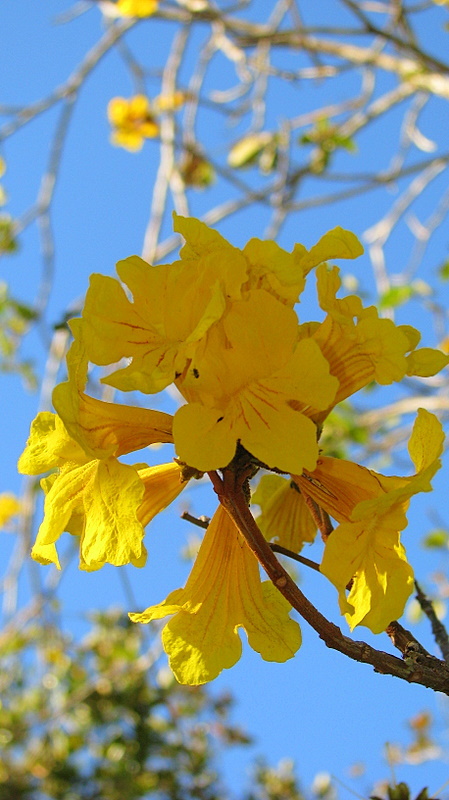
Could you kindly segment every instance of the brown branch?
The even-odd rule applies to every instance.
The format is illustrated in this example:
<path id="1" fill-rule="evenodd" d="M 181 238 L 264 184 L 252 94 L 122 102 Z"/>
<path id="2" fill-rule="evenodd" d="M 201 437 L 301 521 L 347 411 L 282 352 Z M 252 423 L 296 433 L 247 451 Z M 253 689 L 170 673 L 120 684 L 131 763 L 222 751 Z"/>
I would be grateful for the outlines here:
<path id="1" fill-rule="evenodd" d="M 445 662 L 449 665 L 449 636 L 445 627 L 437 616 L 433 604 L 426 596 L 417 582 L 415 580 L 416 598 L 422 610 L 429 620 L 431 624 L 432 630 L 435 640 L 439 647 L 443 656 Z"/>
<path id="2" fill-rule="evenodd" d="M 320 566 L 318 563 L 311 560 L 289 549 L 275 543 L 270 542 L 269 545 L 272 551 L 276 553 L 280 554 L 297 561 L 302 564 L 316 571 L 320 572 Z"/>
<path id="3" fill-rule="evenodd" d="M 184 511 L 181 515 L 181 519 L 188 521 L 195 525 L 204 529 L 207 529 L 210 521 L 207 517 L 203 516 L 199 517 L 194 517 L 196 516 L 190 514 L 188 511 Z"/>
<path id="4" fill-rule="evenodd" d="M 393 644 L 402 654 L 405 659 L 415 652 L 430 658 L 432 658 L 431 654 L 429 653 L 413 635 L 410 631 L 406 630 L 398 621 L 392 621 L 387 627 L 385 631 L 391 640 Z"/>
<path id="5" fill-rule="evenodd" d="M 336 650 L 356 661 L 371 664 L 376 672 L 393 675 L 410 683 L 418 683 L 434 690 L 449 695 L 449 669 L 445 663 L 436 659 L 429 659 L 420 653 L 410 652 L 405 660 L 374 648 L 364 642 L 354 641 L 343 635 L 340 629 L 324 617 L 305 596 L 278 561 L 269 544 L 264 538 L 248 508 L 242 488 L 246 475 L 237 473 L 228 468 L 223 471 L 223 480 L 214 472 L 208 473 L 220 501 L 244 537 L 248 545 L 271 580 L 296 611 L 311 625 L 328 647 Z"/>

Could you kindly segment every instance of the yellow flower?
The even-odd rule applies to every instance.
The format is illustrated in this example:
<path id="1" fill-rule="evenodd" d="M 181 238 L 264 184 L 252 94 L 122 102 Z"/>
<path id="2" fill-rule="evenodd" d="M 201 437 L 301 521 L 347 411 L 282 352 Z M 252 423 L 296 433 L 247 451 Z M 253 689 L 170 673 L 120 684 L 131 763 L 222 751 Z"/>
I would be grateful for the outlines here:
<path id="1" fill-rule="evenodd" d="M 132 292 L 133 302 L 129 301 L 122 287 L 115 279 L 100 275 L 92 275 L 83 313 L 86 343 L 90 360 L 99 365 L 114 363 L 125 357 L 133 359 L 128 366 L 113 373 L 103 381 L 124 391 L 137 390 L 148 393 L 160 391 L 182 374 L 198 343 L 213 323 L 223 315 L 229 298 L 239 297 L 241 284 L 246 278 L 246 264 L 240 252 L 219 237 L 223 244 L 213 252 L 187 258 L 169 265 L 151 266 L 135 255 L 116 264 L 118 275 Z"/>
<path id="2" fill-rule="evenodd" d="M 258 564 L 224 508 L 220 505 L 209 525 L 193 568 L 185 587 L 174 591 L 161 603 L 147 608 L 144 612 L 129 614 L 132 621 L 144 623 L 170 615 L 174 615 L 164 628 L 162 635 L 163 646 L 169 657 L 171 669 L 180 683 L 196 685 L 212 680 L 224 669 L 232 667 L 240 658 L 243 647 L 237 630 L 242 626 L 247 634 L 249 645 L 267 661 L 284 662 L 293 656 L 302 643 L 299 625 L 289 618 L 290 605 L 270 582 L 261 583 Z"/>
<path id="3" fill-rule="evenodd" d="M 297 324 L 293 310 L 280 303 L 262 289 L 249 292 L 245 300 L 235 302 L 220 327 L 215 326 L 195 354 L 185 378 L 176 384 L 190 401 L 176 412 L 173 427 L 176 450 L 182 461 L 204 472 L 227 466 L 234 456 L 238 442 L 263 464 L 287 472 L 301 472 L 303 468 L 314 469 L 318 455 L 316 427 L 308 417 L 308 407 L 325 408 L 331 403 L 337 389 L 337 381 L 329 373 L 329 365 L 314 342 L 309 339 L 296 344 Z"/>
<path id="4" fill-rule="evenodd" d="M 400 381 L 407 375 L 429 376 L 437 373 L 449 363 L 449 356 L 430 348 L 415 349 L 420 339 L 420 333 L 410 326 L 396 326 L 391 320 L 379 318 L 377 310 L 373 307 L 364 308 L 359 297 L 353 296 L 337 299 L 336 294 L 341 285 L 338 267 L 329 268 L 324 264 L 317 267 L 318 296 L 321 308 L 328 313 L 322 324 L 303 325 L 303 335 L 314 340 L 329 363 L 331 374 L 337 378 L 339 386 L 332 404 L 327 409 L 313 413 L 313 419 L 318 423 L 322 422 L 334 406 L 373 381 L 385 385 Z"/>
<path id="5" fill-rule="evenodd" d="M 171 502 L 182 489 L 181 471 L 177 464 L 151 468 L 141 464 L 132 466 L 119 462 L 117 457 L 157 442 L 172 442 L 171 416 L 160 412 L 111 404 L 89 397 L 82 391 L 85 380 L 87 363 L 81 338 L 75 340 L 68 355 L 69 380 L 55 388 L 53 401 L 58 413 L 42 412 L 34 420 L 27 445 L 18 463 L 19 472 L 35 475 L 58 468 L 59 472 L 41 480 L 46 495 L 44 520 L 39 530 L 32 554 L 37 561 L 59 565 L 55 542 L 64 530 L 80 536 L 80 564 L 83 569 L 97 569 L 107 562 L 118 566 L 130 562 L 137 566 L 144 566 L 147 554 L 143 545 L 144 527 L 155 514 Z M 73 330 L 81 335 L 81 329 L 76 320 L 72 324 Z M 151 495 L 154 490 L 159 499 L 153 507 Z"/>
<path id="6" fill-rule="evenodd" d="M 330 232 L 309 252 L 304 248 L 292 255 L 282 250 L 273 242 L 250 241 L 243 251 L 233 247 L 218 233 L 199 221 L 174 215 L 174 228 L 187 240 L 180 252 L 180 260 L 168 265 L 151 266 L 138 257 L 133 256 L 117 264 L 118 275 L 131 291 L 133 298 L 132 303 L 118 281 L 101 275 L 92 275 L 83 314 L 89 358 L 97 365 L 113 364 L 124 357 L 132 360 L 125 368 L 114 372 L 104 381 L 124 391 L 138 390 L 147 393 L 159 391 L 180 378 L 179 389 L 187 392 L 187 384 L 182 382 L 182 376 L 198 345 L 214 324 L 220 322 L 231 308 L 233 302 L 244 298 L 256 289 L 265 291 L 283 304 L 293 307 L 303 289 L 305 272 L 326 257 L 355 257 L 361 248 L 353 234 L 338 228 Z"/>
<path id="7" fill-rule="evenodd" d="M 137 151 L 141 149 L 145 138 L 156 138 L 159 133 L 159 127 L 156 121 L 147 97 L 143 95 L 136 95 L 128 100 L 121 97 L 113 98 L 108 105 L 108 119 L 113 128 L 110 141 L 115 145 L 123 147 L 131 151 Z"/>
<path id="8" fill-rule="evenodd" d="M 13 493 L 5 492 L 0 494 L 0 529 L 3 529 L 13 517 L 20 513 L 21 508 L 21 504 L 18 498 Z"/>
<path id="9" fill-rule="evenodd" d="M 431 479 L 440 466 L 439 457 L 442 451 L 444 436 L 441 425 L 436 417 L 423 409 L 419 409 L 409 445 L 409 452 L 417 473 L 410 478 L 386 477 L 345 461 L 322 458 L 317 469 L 310 474 L 292 477 L 299 487 L 340 523 L 327 540 L 321 570 L 338 589 L 340 606 L 351 628 L 363 624 L 376 633 L 382 632 L 391 621 L 401 616 L 406 602 L 413 588 L 413 571 L 407 561 L 404 548 L 400 542 L 400 532 L 407 524 L 405 513 L 414 493 L 431 491 Z M 345 589 L 351 581 L 349 595 Z"/>
<path id="10" fill-rule="evenodd" d="M 116 4 L 116 12 L 119 16 L 128 17 L 139 17 L 141 18 L 151 16 L 157 11 L 158 5 L 158 0 L 117 0 Z"/>

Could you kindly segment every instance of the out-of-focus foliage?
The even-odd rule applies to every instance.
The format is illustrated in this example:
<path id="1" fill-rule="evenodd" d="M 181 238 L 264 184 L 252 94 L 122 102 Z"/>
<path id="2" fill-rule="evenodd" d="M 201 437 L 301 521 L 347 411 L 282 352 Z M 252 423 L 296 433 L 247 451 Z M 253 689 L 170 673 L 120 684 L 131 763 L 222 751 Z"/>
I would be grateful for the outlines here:
<path id="1" fill-rule="evenodd" d="M 27 384 L 28 388 L 36 388 L 37 382 L 32 362 L 20 357 L 19 348 L 23 337 L 27 332 L 31 323 L 36 321 L 38 315 L 32 308 L 11 296 L 6 283 L 0 281 L 0 372 L 9 373 L 19 373 Z M 0 239 L 2 235 L 2 221 L 0 217 Z"/>
<path id="2" fill-rule="evenodd" d="M 168 670 L 160 666 L 157 631 L 135 626 L 117 609 L 93 616 L 91 628 L 82 641 L 76 642 L 60 631 L 53 608 L 47 613 L 29 607 L 26 615 L 7 626 L 0 638 L 0 800 L 174 800 L 229 800 L 231 795 L 220 773 L 220 754 L 229 748 L 251 744 L 250 736 L 231 720 L 234 701 L 229 693 L 216 694 L 205 687 L 192 688 L 179 685 Z M 247 786 L 231 796 L 237 800 L 336 800 L 340 794 L 338 784 L 326 773 L 318 774 L 307 792 L 301 786 L 294 763 L 288 758 L 271 767 L 265 756 L 247 764 Z M 402 763 L 404 753 L 432 743 L 430 715 L 424 712 L 409 723 L 414 740 L 406 752 L 396 747 L 395 763 Z M 408 800 L 406 785 L 384 785 L 388 800 Z"/>
<path id="3" fill-rule="evenodd" d="M 146 797 L 216 800 L 227 796 L 217 772 L 215 759 L 220 749 L 250 741 L 244 732 L 228 721 L 232 700 L 228 695 L 213 695 L 201 688 L 189 689 L 179 686 L 168 672 L 159 670 L 155 642 L 117 611 L 96 616 L 90 633 L 79 643 L 71 642 L 56 625 L 38 621 L 6 630 L 1 636 L 0 677 L 0 741 L 2 752 L 0 767 L 0 800 L 93 800 L 101 797 L 110 800 L 135 800 Z"/>

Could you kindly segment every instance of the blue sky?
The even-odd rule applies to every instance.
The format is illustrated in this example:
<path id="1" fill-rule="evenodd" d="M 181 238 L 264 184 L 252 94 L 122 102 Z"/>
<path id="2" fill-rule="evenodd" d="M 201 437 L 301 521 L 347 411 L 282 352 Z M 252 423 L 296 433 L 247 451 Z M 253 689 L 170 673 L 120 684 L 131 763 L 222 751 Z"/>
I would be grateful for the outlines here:
<path id="1" fill-rule="evenodd" d="M 294 759 L 304 785 L 309 785 L 317 772 L 327 771 L 365 796 L 374 780 L 391 776 L 381 753 L 386 742 L 409 743 L 406 720 L 424 708 L 430 709 L 447 748 L 448 700 L 374 672 L 327 649 L 303 623 L 304 644 L 296 658 L 284 665 L 266 664 L 244 644 L 243 657 L 233 670 L 223 673 L 213 685 L 219 690 L 229 688 L 237 697 L 236 717 L 256 738 L 255 752 L 264 752 L 272 764 L 285 757 Z M 138 156 L 110 146 L 106 107 L 111 96 L 131 96 L 134 86 L 120 56 L 113 51 L 100 63 L 81 90 L 68 133 L 51 215 L 56 247 L 55 268 L 46 316 L 49 326 L 61 321 L 66 310 L 82 298 L 91 272 L 113 274 L 115 261 L 141 251 L 158 163 L 158 142 L 150 140 Z M 57 17 L 71 6 L 68 1 L 3 0 L 0 10 L 0 24 L 4 34 L 0 51 L 1 106 L 26 105 L 48 95 L 68 77 L 101 35 L 101 13 L 95 8 L 63 25 Z M 214 506 L 213 493 L 198 486 L 153 524 L 146 540 L 150 555 L 147 567 L 141 571 L 125 568 L 137 605 L 130 609 L 119 570 L 107 567 L 95 574 L 80 573 L 72 561 L 59 585 L 66 628 L 79 636 L 85 628 L 84 615 L 92 608 L 122 605 L 127 610 L 141 610 L 184 582 L 190 566 L 179 556 L 189 534 L 188 524 L 178 519 L 187 502 L 195 514 L 211 514 Z M 34 202 L 49 156 L 49 147 L 60 111 L 54 107 L 6 139 L 0 152 L 8 166 L 2 182 L 9 194 L 8 210 L 17 217 Z M 310 247 L 328 229 L 338 224 L 361 235 L 392 205 L 394 194 L 381 191 L 331 207 L 303 211 L 291 217 L 281 232 L 278 242 L 289 250 L 297 240 Z M 1 406 L 5 421 L 0 472 L 0 491 L 20 491 L 21 481 L 14 467 L 27 437 L 30 422 L 37 410 L 38 395 L 27 392 L 18 376 L 1 376 Z M 32 306 L 42 281 L 42 261 L 37 227 L 25 230 L 18 255 L 2 260 L 1 275 L 9 283 L 11 294 Z M 414 502 L 405 539 L 412 563 L 419 564 L 418 577 L 423 578 L 437 568 L 448 571 L 447 557 L 441 562 L 418 545 L 430 526 L 429 515 L 444 495 L 448 466 L 436 479 L 434 494 Z M 151 95 L 158 94 L 158 71 L 166 59 L 172 29 L 163 21 L 151 20 L 141 25 L 129 39 L 135 52 L 153 67 L 147 85 Z M 343 171 L 352 157 L 360 160 L 359 171 L 371 168 L 375 155 L 387 167 L 397 141 L 398 110 L 377 129 L 369 129 L 360 139 L 358 156 L 342 153 L 340 165 Z M 337 101 L 324 86 L 293 86 L 285 96 L 269 94 L 268 128 L 285 114 L 300 114 L 322 102 Z M 268 221 L 267 209 L 258 207 L 224 221 L 218 229 L 236 245 L 243 245 L 250 236 L 261 236 Z M 409 781 L 416 793 L 425 785 L 436 791 L 449 777 L 449 764 L 442 760 L 412 767 L 397 767 L 396 778 Z M 245 118 L 236 129 L 226 130 L 214 113 L 202 115 L 198 133 L 220 159 L 231 141 L 245 132 Z M 334 590 L 319 576 L 301 573 L 302 588 L 321 609 L 339 623 Z M 449 127 L 446 101 L 436 100 L 423 114 L 423 134 L 446 142 Z M 437 268 L 447 257 L 447 228 L 441 228 L 432 240 L 419 276 L 433 284 Z M 386 249 L 391 272 L 400 271 L 413 241 L 406 227 L 400 226 Z M 191 213 L 200 217 L 214 204 L 228 198 L 220 183 L 209 192 L 191 194 Z M 233 789 L 246 782 L 247 751 L 224 758 L 225 772 Z M 431 320 L 417 303 L 398 314 L 398 322 L 418 320 L 427 345 L 436 345 Z M 357 277 L 364 293 L 373 300 L 375 287 L 368 255 L 343 268 Z M 424 37 L 440 52 L 445 52 L 444 9 L 436 9 Z M 37 330 L 23 341 L 22 356 L 34 359 L 41 375 L 47 355 Z M 444 172 L 414 210 L 424 218 L 446 188 Z M 236 80 L 218 57 L 206 88 L 229 88 Z M 45 577 L 46 568 L 26 565 L 20 587 L 21 602 L 29 595 L 30 569 Z M 187 80 L 192 58 L 206 36 L 205 26 L 192 41 L 182 76 Z M 247 13 L 262 20 L 272 4 L 257 0 Z M 364 762 L 367 771 L 358 782 L 352 780 L 347 769 L 356 762 Z M 334 22 L 339 3 L 323 2 L 319 11 Z M 359 75 L 349 74 L 343 91 L 358 91 Z M 6 559 L 14 542 L 4 533 L 0 550 Z M 386 91 L 393 78 L 385 74 L 377 91 Z M 425 623 L 421 623 L 417 633 L 430 645 Z M 382 648 L 386 641 L 368 635 L 368 641 Z M 304 319 L 314 312 L 305 304 L 300 309 Z M 443 287 L 440 299 L 447 307 L 448 289 Z M 314 2 L 304 3 L 313 22 Z M 170 234 L 170 216 L 166 216 L 163 234 Z M 344 788 L 339 796 L 350 796 Z"/>

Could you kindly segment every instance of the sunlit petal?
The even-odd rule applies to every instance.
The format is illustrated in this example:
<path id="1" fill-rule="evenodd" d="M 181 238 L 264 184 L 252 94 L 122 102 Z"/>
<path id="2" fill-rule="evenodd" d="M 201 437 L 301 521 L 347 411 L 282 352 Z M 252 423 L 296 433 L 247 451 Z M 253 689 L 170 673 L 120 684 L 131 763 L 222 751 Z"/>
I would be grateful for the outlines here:
<path id="1" fill-rule="evenodd" d="M 146 622 L 170 614 L 176 614 L 165 626 L 162 636 L 164 647 L 169 656 L 170 665 L 179 682 L 194 685 L 201 684 L 213 679 L 224 669 L 233 666 L 240 657 L 242 649 L 238 628 L 243 627 L 247 633 L 249 644 L 267 661 L 284 661 L 292 657 L 301 643 L 299 626 L 287 616 L 291 607 L 271 583 L 261 584 L 258 564 L 224 509 L 219 506 L 207 530 L 195 564 L 184 589 L 172 592 L 163 603 L 149 608 L 143 613 L 129 615 L 134 622 Z"/>

